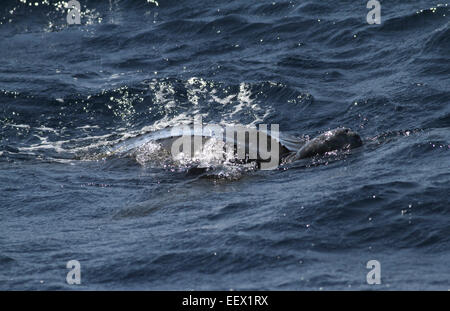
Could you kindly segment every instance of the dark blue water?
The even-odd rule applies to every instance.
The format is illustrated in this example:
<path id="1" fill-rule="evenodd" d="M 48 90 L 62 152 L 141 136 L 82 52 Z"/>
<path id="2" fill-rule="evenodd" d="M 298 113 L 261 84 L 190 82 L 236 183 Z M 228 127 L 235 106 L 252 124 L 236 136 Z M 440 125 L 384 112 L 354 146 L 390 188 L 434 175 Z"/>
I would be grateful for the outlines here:
<path id="1" fill-rule="evenodd" d="M 311 290 L 380 289 L 450 289 L 450 53 L 450 6 L 433 1 L 381 1 L 381 25 L 368 25 L 366 1 L 212 1 L 160 0 L 158 6 L 144 0 L 82 1 L 81 25 L 68 25 L 62 3 L 39 1 L 38 5 L 9 0 L 0 4 L 0 289 L 171 289 L 182 290 L 307 289 Z M 277 123 L 284 134 L 314 136 L 341 125 L 359 132 L 365 143 L 361 149 L 331 157 L 302 161 L 272 171 L 225 170 L 209 176 L 188 174 L 182 167 L 165 166 L 151 158 L 151 149 L 122 158 L 104 156 L 105 151 L 136 136 L 188 122 L 201 115 L 204 123 L 257 125 Z M 66 284 L 66 263 L 73 258 L 81 263 L 82 285 Z M 366 284 L 366 262 L 373 259 L 381 262 L 381 285 Z"/>

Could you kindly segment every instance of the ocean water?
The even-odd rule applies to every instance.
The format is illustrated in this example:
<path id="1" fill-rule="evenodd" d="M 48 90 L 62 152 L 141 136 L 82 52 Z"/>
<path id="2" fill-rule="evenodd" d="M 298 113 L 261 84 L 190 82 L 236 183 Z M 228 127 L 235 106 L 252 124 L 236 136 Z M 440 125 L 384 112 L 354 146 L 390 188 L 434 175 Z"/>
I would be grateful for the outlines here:
<path id="1" fill-rule="evenodd" d="M 81 0 L 81 25 L 68 25 L 63 2 L 7 0 L 0 4 L 0 289 L 61 290 L 135 289 L 154 290 L 385 290 L 395 289 L 444 290 L 450 289 L 450 27 L 450 4 L 437 1 L 381 1 L 381 24 L 368 25 L 366 1 L 264 1 L 148 0 L 94 1 Z M 342 125 L 360 133 L 365 145 L 353 151 L 298 162 L 269 171 L 249 170 L 239 166 L 214 168 L 214 174 L 189 174 L 187 167 L 168 164 L 155 157 L 148 144 L 123 157 L 108 156 L 110 149 L 167 127 L 190 123 L 199 115 L 205 123 L 254 125 L 278 124 L 282 133 L 309 138 Z M 78 260 L 81 267 L 81 285 L 69 285 L 66 281 L 69 260 Z M 369 260 L 380 262 L 381 284 L 369 285 L 366 280 Z"/>

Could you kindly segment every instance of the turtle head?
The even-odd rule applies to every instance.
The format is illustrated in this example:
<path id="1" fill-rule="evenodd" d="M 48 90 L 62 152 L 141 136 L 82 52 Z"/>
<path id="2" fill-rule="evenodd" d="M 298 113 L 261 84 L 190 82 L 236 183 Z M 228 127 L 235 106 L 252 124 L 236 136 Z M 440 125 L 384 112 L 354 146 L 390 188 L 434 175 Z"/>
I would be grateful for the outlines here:
<path id="1" fill-rule="evenodd" d="M 318 155 L 322 155 L 328 152 L 336 150 L 346 150 L 356 148 L 362 146 L 363 142 L 359 134 L 347 128 L 339 128 L 332 130 L 328 131 L 320 135 L 306 143 L 297 153 L 296 158 L 299 159 L 311 157 Z"/>
<path id="2" fill-rule="evenodd" d="M 351 149 L 359 147 L 363 144 L 362 140 L 359 134 L 355 132 L 348 128 L 339 128 L 325 133 L 328 137 L 328 141 L 332 147 L 334 146 L 338 147 L 335 149 Z"/>

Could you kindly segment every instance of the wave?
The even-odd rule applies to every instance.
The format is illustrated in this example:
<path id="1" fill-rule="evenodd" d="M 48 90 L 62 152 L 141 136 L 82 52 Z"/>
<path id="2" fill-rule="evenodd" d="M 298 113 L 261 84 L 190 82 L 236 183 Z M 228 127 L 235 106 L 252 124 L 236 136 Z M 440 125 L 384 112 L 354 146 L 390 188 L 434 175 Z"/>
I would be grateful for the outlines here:
<path id="1" fill-rule="evenodd" d="M 202 117 L 204 122 L 220 124 L 237 124 L 254 125 L 266 122 L 274 115 L 274 102 L 291 101 L 290 105 L 308 103 L 308 96 L 284 85 L 270 82 L 255 83 L 225 84 L 194 77 L 187 80 L 169 78 L 145 80 L 134 86 L 125 86 L 92 94 L 84 94 L 72 95 L 60 98 L 51 98 L 36 94 L 4 91 L 0 92 L 0 101 L 7 104 L 1 124 L 3 140 L 8 137 L 8 146 L 24 152 L 43 152 L 52 156 L 72 154 L 94 150 L 128 138 L 171 126 L 193 123 L 194 118 Z"/>

